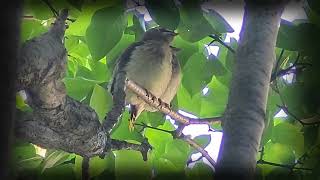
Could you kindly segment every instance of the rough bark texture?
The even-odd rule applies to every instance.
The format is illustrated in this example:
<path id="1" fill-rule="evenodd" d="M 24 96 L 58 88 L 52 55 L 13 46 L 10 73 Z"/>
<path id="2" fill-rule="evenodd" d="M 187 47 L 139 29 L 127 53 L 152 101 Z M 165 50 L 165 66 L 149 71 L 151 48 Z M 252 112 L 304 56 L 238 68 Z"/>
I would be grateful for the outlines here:
<path id="1" fill-rule="evenodd" d="M 241 179 L 252 179 L 256 165 L 256 156 L 264 126 L 265 113 L 270 79 L 273 63 L 275 59 L 275 47 L 280 19 L 285 3 L 256 4 L 251 1 L 246 1 L 243 24 L 240 36 L 239 45 L 236 56 L 228 103 L 223 122 L 223 138 L 217 166 L 217 173 L 218 177 L 222 177 L 234 175 Z"/>
<path id="2" fill-rule="evenodd" d="M 124 141 L 114 140 L 110 138 L 110 132 L 117 122 L 125 106 L 124 102 L 125 96 L 124 90 L 125 82 L 125 74 L 120 76 L 123 82 L 121 87 L 118 87 L 117 92 L 114 96 L 114 105 L 111 111 L 107 115 L 104 125 L 99 122 L 98 117 L 95 111 L 87 105 L 81 103 L 67 96 L 65 87 L 62 80 L 66 70 L 67 52 L 64 46 L 64 34 L 66 27 L 65 21 L 68 15 L 67 10 L 62 10 L 59 16 L 47 32 L 24 43 L 21 49 L 18 64 L 17 90 L 23 90 L 26 92 L 28 105 L 32 107 L 33 112 L 26 112 L 18 111 L 15 129 L 16 136 L 27 141 L 38 145 L 45 148 L 60 149 L 69 152 L 78 154 L 86 158 L 98 155 L 102 156 L 111 150 L 128 149 L 137 150 L 141 152 L 144 159 L 146 160 L 148 151 L 151 147 L 146 141 L 141 143 L 141 145 L 133 144 Z"/>
<path id="3" fill-rule="evenodd" d="M 60 149 L 69 152 L 73 152 L 83 156 L 89 157 L 102 154 L 104 152 L 107 140 L 105 134 L 96 114 L 93 109 L 70 98 L 66 94 L 65 88 L 62 79 L 64 75 L 66 67 L 67 53 L 63 43 L 66 26 L 65 21 L 68 14 L 65 9 L 60 15 L 47 33 L 33 39 L 24 43 L 21 49 L 21 55 L 18 62 L 17 90 L 26 90 L 28 104 L 32 107 L 33 112 L 18 112 L 15 130 L 17 137 L 18 137 L 47 148 Z"/>
<path id="4" fill-rule="evenodd" d="M 20 22 L 21 10 L 22 1 L 12 1 L 14 2 L 6 3 L 2 4 L 0 12 L 1 16 L 6 18 L 2 21 L 1 36 L 2 34 L 1 60 L 1 64 L 0 66 L 2 74 L 1 79 L 2 84 L 1 85 L 2 89 L 1 98 L 1 118 L 0 135 L 1 141 L 0 152 L 0 180 L 9 179 L 8 175 L 9 173 L 9 160 L 11 152 L 11 147 L 13 136 L 13 132 L 15 111 L 15 107 L 14 80 L 16 77 L 15 71 L 16 73 L 17 52 L 19 45 L 19 36 L 16 35 L 20 33 Z"/>

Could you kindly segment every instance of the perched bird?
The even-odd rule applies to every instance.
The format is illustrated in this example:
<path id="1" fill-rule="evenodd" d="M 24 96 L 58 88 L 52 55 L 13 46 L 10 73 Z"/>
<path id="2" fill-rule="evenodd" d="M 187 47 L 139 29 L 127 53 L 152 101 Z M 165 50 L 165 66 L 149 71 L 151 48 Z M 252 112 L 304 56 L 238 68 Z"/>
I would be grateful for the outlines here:
<path id="1" fill-rule="evenodd" d="M 111 81 L 110 93 L 113 94 L 114 89 L 117 85 L 116 76 L 119 72 L 125 72 L 127 78 L 133 81 L 157 97 L 161 97 L 167 89 L 172 77 L 172 71 L 174 52 L 175 50 L 170 45 L 177 33 L 166 29 L 157 27 L 158 28 L 153 28 L 145 32 L 141 40 L 132 44 L 121 54 L 116 63 Z M 148 105 L 134 93 L 127 89 L 125 91 L 126 95 L 125 102 L 131 106 L 131 114 L 129 128 L 131 130 L 133 129 L 135 121 L 140 114 Z M 169 100 L 175 93 L 172 94 L 168 93 L 165 98 Z M 149 110 L 155 111 L 150 106 Z"/>

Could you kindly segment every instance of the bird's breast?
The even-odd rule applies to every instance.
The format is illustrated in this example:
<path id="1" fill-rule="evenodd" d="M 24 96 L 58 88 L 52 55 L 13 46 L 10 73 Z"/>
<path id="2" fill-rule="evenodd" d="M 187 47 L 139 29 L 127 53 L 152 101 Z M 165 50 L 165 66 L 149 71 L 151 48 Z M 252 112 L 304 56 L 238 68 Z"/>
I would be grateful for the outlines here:
<path id="1" fill-rule="evenodd" d="M 130 57 L 130 60 L 126 66 L 125 70 L 129 79 L 132 80 L 159 98 L 166 89 L 171 77 L 172 71 L 172 55 L 168 45 L 168 47 L 150 43 L 146 43 L 144 46 L 140 46 L 135 49 Z M 126 98 L 129 103 L 133 103 L 136 101 L 136 97 L 131 92 L 127 92 L 127 98 Z"/>

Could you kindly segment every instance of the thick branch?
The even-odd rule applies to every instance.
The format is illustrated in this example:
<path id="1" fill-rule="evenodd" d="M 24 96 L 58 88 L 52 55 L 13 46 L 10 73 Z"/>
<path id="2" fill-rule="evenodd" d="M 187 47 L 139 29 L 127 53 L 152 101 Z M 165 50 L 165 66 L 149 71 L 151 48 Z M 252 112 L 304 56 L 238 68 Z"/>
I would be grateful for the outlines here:
<path id="1" fill-rule="evenodd" d="M 284 8 L 284 2 L 263 1 L 259 6 L 254 1 L 246 0 L 245 10 L 242 28 L 240 35 L 239 45 L 236 54 L 236 60 L 234 66 L 234 71 L 232 76 L 230 92 L 227 107 L 224 116 L 224 120 L 222 123 L 224 132 L 218 161 L 216 170 L 218 177 L 225 176 L 237 175 L 239 179 L 252 179 L 256 165 L 256 156 L 264 126 L 265 113 L 270 79 L 273 63 L 275 59 L 275 46 L 281 14 Z M 228 173 L 233 171 L 233 174 Z"/>

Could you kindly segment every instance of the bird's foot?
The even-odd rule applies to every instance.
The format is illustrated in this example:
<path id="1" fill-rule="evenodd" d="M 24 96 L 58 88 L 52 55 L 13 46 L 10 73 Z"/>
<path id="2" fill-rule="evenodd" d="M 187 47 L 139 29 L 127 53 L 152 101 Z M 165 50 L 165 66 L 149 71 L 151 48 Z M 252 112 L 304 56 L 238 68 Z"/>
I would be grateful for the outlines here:
<path id="1" fill-rule="evenodd" d="M 146 88 L 142 88 L 145 90 L 146 94 L 147 97 L 150 98 L 150 93 Z"/>
<path id="2" fill-rule="evenodd" d="M 133 132 L 134 130 L 134 124 L 136 119 L 136 115 L 137 111 L 136 106 L 132 106 L 131 109 L 131 113 L 130 111 L 131 115 L 130 113 L 129 123 L 128 127 L 130 132 Z"/>
<path id="3" fill-rule="evenodd" d="M 164 102 L 164 107 L 168 109 L 172 108 L 171 107 L 171 105 L 167 103 Z"/>
<path id="4" fill-rule="evenodd" d="M 128 127 L 130 132 L 133 132 L 134 130 L 134 120 L 130 119 L 129 122 L 129 126 Z"/>

